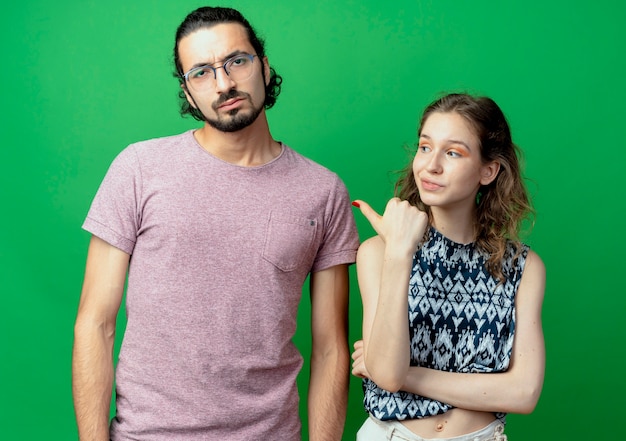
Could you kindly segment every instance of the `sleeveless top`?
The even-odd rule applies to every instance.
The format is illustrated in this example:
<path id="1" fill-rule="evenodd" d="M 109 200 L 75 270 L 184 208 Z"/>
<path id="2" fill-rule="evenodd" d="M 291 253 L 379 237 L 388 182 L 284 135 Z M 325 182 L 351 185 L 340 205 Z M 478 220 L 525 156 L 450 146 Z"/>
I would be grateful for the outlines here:
<path id="1" fill-rule="evenodd" d="M 486 269 L 487 254 L 477 248 L 474 243 L 465 245 L 453 242 L 431 227 L 426 241 L 418 250 L 414 256 L 408 291 L 408 322 L 410 333 L 411 366 L 420 366 L 444 371 L 467 373 L 489 373 L 502 372 L 508 369 L 512 350 L 515 327 L 515 295 L 520 283 L 529 247 L 522 243 L 518 254 L 513 242 L 508 242 L 503 261 L 504 283 L 499 283 Z M 421 418 L 442 414 L 453 408 L 451 405 L 404 391 L 394 393 L 381 389 L 371 380 L 365 379 L 363 383 L 365 409 L 378 420 L 400 420 Z M 496 417 L 504 422 L 505 413 L 496 413 Z"/>

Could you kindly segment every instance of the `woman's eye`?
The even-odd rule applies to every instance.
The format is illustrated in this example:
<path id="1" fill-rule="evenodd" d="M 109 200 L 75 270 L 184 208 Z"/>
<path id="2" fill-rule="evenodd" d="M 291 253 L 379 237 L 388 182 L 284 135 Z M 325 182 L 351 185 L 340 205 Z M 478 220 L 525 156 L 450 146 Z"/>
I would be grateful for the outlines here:
<path id="1" fill-rule="evenodd" d="M 468 156 L 468 152 L 467 152 L 463 150 L 449 150 L 448 153 L 448 155 L 455 158 L 466 157 Z"/>
<path id="2" fill-rule="evenodd" d="M 420 145 L 418 148 L 419 151 L 422 152 L 428 152 L 430 151 L 430 147 L 426 145 Z"/>

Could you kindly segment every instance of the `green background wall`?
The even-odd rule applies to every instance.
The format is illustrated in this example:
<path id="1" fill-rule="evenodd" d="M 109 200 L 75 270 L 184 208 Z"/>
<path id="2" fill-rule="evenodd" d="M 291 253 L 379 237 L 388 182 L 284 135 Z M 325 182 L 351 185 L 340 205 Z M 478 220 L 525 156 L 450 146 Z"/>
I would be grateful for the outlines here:
<path id="1" fill-rule="evenodd" d="M 273 136 L 339 173 L 354 198 L 363 198 L 381 210 L 392 192 L 392 173 L 409 159 L 402 146 L 413 143 L 419 111 L 442 91 L 462 90 L 491 95 L 509 116 L 516 141 L 526 151 L 526 171 L 539 217 L 528 242 L 544 258 L 548 276 L 544 315 L 548 359 L 544 391 L 535 413 L 527 416 L 510 416 L 507 430 L 511 440 L 618 439 L 624 429 L 613 418 L 623 413 L 626 384 L 622 373 L 626 357 L 624 264 L 626 199 L 624 114 L 626 66 L 625 4 L 619 0 L 586 2 L 553 1 L 343 1 L 223 1 L 241 10 L 267 39 L 269 60 L 284 78 L 283 94 L 269 114 Z M 71 394 L 70 361 L 74 322 L 89 236 L 79 228 L 95 192 L 112 158 L 131 141 L 177 133 L 198 126 L 195 121 L 178 116 L 177 85 L 170 73 L 174 29 L 187 13 L 203 4 L 197 1 L 33 1 L 5 4 L 0 19 L 2 100 L 0 126 L 0 285 L 3 312 L 0 324 L 1 437 L 8 440 L 76 440 Z M 352 379 L 345 440 L 351 440 L 364 418 L 359 380 Z M 360 299 L 352 267 L 351 342 L 360 337 Z M 308 303 L 304 300 L 296 342 L 308 357 Z M 373 232 L 360 215 L 356 218 L 362 239 Z M 306 394 L 306 370 L 300 384 L 303 401 Z"/>

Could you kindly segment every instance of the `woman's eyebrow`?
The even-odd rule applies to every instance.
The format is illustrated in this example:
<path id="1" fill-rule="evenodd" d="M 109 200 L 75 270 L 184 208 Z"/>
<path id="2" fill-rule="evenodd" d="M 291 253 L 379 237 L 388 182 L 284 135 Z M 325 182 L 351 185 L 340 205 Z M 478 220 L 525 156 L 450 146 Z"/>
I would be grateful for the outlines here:
<path id="1" fill-rule="evenodd" d="M 470 146 L 465 142 L 460 140 L 452 139 L 447 139 L 446 142 L 452 144 L 459 144 L 471 151 L 472 150 Z M 432 140 L 432 138 L 428 135 L 423 133 L 418 137 L 423 138 L 424 138 L 428 140 Z"/>

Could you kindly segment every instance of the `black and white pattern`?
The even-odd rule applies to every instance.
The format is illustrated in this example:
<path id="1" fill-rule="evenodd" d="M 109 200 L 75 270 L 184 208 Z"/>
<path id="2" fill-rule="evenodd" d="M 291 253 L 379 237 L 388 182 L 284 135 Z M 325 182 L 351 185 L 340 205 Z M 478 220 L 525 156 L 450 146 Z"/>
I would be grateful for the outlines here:
<path id="1" fill-rule="evenodd" d="M 515 297 L 521 278 L 529 248 L 524 244 L 516 257 L 516 247 L 508 242 L 503 265 L 504 283 L 499 283 L 484 267 L 488 256 L 476 248 L 474 244 L 463 245 L 450 240 L 431 227 L 427 240 L 414 256 L 408 292 L 411 365 L 453 372 L 472 373 L 504 372 L 509 366 L 515 327 Z M 403 391 L 392 393 L 379 388 L 372 380 L 364 380 L 363 386 L 365 394 L 364 403 L 366 410 L 379 420 L 399 420 L 420 418 L 444 413 L 453 407 L 448 404 Z M 505 414 L 497 414 L 498 418 L 504 421 Z"/>

